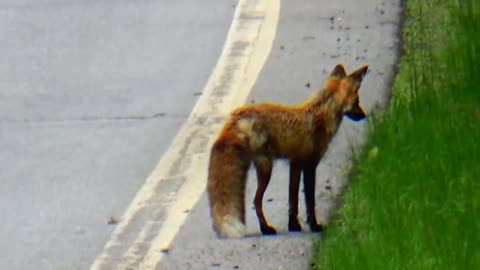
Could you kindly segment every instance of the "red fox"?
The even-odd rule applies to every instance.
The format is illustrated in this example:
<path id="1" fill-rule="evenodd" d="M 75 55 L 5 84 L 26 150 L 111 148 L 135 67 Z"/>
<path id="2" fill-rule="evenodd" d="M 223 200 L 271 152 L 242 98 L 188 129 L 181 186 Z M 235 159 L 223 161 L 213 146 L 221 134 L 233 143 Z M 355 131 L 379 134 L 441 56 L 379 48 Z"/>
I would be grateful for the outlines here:
<path id="1" fill-rule="evenodd" d="M 358 121 L 367 117 L 360 106 L 358 92 L 363 78 L 368 70 L 368 64 L 348 75 L 342 65 L 338 64 L 331 73 L 322 90 L 314 93 L 312 97 L 297 106 L 286 106 L 275 104 L 257 104 L 240 107 L 232 112 L 218 138 L 212 147 L 209 161 L 207 189 L 213 222 L 213 228 L 220 237 L 239 238 L 245 236 L 245 193 L 247 172 L 251 163 L 255 166 L 258 183 L 254 203 L 262 234 L 276 234 L 276 229 L 267 223 L 262 208 L 263 195 L 269 183 L 274 159 L 288 159 L 290 164 L 289 195 L 289 218 L 288 227 L 289 231 L 301 231 L 302 229 L 297 217 L 298 213 L 298 197 L 301 174 L 303 172 L 307 222 L 312 232 L 320 232 L 325 228 L 317 222 L 315 212 L 315 178 L 316 168 L 338 128 L 344 115 L 353 120 Z"/>

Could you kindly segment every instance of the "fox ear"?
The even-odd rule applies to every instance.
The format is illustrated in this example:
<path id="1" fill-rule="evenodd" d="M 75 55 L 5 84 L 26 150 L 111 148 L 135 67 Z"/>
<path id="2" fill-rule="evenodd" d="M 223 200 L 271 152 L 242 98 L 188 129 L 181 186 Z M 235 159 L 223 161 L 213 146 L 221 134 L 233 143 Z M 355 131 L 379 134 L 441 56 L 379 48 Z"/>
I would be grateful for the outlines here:
<path id="1" fill-rule="evenodd" d="M 359 82 L 361 82 L 367 73 L 368 71 L 368 65 L 366 65 L 362 67 L 351 73 L 349 76 L 350 77 Z"/>
<path id="2" fill-rule="evenodd" d="M 346 78 L 345 77 L 347 76 L 344 68 L 342 64 L 337 64 L 332 71 L 330 75 L 330 77 Z"/>

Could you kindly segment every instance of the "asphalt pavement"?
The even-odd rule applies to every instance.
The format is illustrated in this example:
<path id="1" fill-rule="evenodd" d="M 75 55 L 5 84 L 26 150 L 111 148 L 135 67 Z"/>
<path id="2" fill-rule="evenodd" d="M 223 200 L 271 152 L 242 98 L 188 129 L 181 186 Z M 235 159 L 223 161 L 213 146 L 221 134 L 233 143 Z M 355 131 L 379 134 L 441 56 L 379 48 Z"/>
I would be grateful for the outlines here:
<path id="1" fill-rule="evenodd" d="M 45 269 L 87 269 L 101 251 L 115 226 L 115 222 L 120 220 L 126 208 L 169 145 L 196 102 L 221 52 L 235 7 L 232 1 L 204 0 L 161 1 L 55 0 L 0 0 L 0 264 L 0 269 L 16 270 Z"/>

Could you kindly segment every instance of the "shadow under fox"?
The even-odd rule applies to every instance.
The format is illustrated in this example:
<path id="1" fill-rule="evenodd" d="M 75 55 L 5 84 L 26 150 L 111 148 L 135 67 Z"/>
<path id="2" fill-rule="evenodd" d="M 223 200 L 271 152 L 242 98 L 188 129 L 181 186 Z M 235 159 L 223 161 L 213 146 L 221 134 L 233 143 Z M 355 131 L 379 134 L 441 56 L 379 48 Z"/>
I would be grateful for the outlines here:
<path id="1" fill-rule="evenodd" d="M 316 168 L 328 145 L 338 129 L 344 115 L 355 121 L 365 118 L 365 114 L 359 104 L 358 92 L 363 78 L 367 72 L 369 66 L 364 66 L 348 75 L 342 65 L 337 65 L 330 74 L 323 88 L 301 104 L 294 106 L 286 106 L 275 104 L 258 104 L 241 107 L 232 112 L 211 150 L 207 187 L 214 230 L 222 237 L 236 238 L 245 236 L 245 192 L 248 168 L 252 162 L 255 166 L 258 182 L 254 203 L 262 234 L 275 234 L 276 230 L 266 222 L 262 207 L 263 196 L 270 180 L 274 159 L 286 159 L 290 162 L 289 197 L 289 218 L 288 227 L 289 231 L 302 231 L 298 219 L 298 199 L 300 178 L 303 173 L 307 221 L 311 231 L 318 232 L 324 228 L 317 223 L 315 212 L 315 174 Z"/>

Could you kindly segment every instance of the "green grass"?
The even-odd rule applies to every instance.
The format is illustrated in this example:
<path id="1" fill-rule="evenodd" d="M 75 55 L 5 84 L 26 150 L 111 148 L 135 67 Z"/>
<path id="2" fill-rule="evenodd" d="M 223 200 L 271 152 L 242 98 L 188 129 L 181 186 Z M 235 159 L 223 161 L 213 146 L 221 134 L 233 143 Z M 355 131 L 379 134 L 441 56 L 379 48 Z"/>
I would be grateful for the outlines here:
<path id="1" fill-rule="evenodd" d="M 350 185 L 344 194 L 343 205 L 327 231 L 323 240 L 318 243 L 318 251 L 313 259 L 314 269 L 480 269 L 480 0 L 408 0 L 404 36 L 404 53 L 394 85 L 392 101 L 387 112 L 370 120 L 371 126 L 365 149 L 355 162 Z"/>

